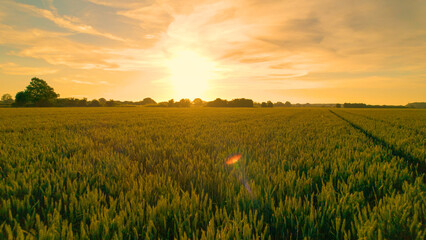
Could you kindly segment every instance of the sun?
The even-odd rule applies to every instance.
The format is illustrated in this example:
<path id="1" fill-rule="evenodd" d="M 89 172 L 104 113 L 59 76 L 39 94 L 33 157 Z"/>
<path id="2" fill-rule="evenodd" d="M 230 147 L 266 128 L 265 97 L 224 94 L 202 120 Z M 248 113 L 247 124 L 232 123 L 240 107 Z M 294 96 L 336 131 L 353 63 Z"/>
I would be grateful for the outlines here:
<path id="1" fill-rule="evenodd" d="M 209 81 L 215 78 L 215 63 L 211 60 L 191 50 L 182 50 L 173 54 L 171 58 L 167 62 L 167 66 L 169 70 L 170 74 L 169 80 L 175 92 L 175 96 L 179 98 L 187 98 L 192 99 L 205 96 L 204 95 L 209 86 Z"/>

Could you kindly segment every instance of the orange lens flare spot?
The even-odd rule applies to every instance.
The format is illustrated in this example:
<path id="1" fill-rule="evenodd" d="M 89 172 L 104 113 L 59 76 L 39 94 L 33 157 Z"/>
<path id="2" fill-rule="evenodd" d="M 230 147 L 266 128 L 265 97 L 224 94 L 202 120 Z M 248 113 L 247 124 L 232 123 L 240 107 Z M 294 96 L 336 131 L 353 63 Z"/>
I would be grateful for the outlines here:
<path id="1" fill-rule="evenodd" d="M 226 164 L 229 164 L 227 165 L 233 164 L 239 161 L 241 157 L 241 154 L 236 154 L 238 155 L 234 155 L 228 158 L 228 161 L 227 159 Z"/>

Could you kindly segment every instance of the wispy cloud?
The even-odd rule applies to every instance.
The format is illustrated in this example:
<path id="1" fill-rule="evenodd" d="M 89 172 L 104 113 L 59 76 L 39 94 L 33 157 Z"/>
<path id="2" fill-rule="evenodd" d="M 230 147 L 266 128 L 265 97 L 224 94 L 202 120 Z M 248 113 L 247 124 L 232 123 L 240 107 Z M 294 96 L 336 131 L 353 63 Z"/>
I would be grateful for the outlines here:
<path id="1" fill-rule="evenodd" d="M 125 0 L 121 1 L 109 0 L 86 0 L 89 2 L 100 5 L 120 9 L 127 9 L 136 8 L 147 5 L 148 3 L 144 1 L 134 0 Z"/>
<path id="2" fill-rule="evenodd" d="M 75 80 L 71 80 L 71 82 L 79 84 L 92 85 L 96 84 L 95 83 L 87 81 Z"/>
<path id="3" fill-rule="evenodd" d="M 18 64 L 11 62 L 6 63 L 0 64 L 0 68 L 2 72 L 11 75 L 46 75 L 55 73 L 59 70 L 55 69 L 38 67 L 29 67 L 17 65 Z"/>
<path id="4" fill-rule="evenodd" d="M 41 59 L 53 65 L 65 65 L 73 68 L 82 69 L 100 68 L 109 69 L 118 68 L 117 64 L 108 62 L 107 60 L 114 57 L 112 55 L 103 53 L 102 48 L 95 48 L 95 47 L 77 43 L 66 39 L 49 39 L 41 40 L 37 46 L 27 47 L 19 51 L 14 51 L 10 52 L 11 55 Z M 62 40 L 59 42 L 56 40 Z"/>
<path id="5" fill-rule="evenodd" d="M 79 18 L 72 16 L 60 16 L 55 8 L 51 7 L 51 10 L 38 8 L 32 5 L 19 3 L 10 1 L 7 1 L 7 3 L 16 8 L 18 8 L 24 11 L 37 16 L 42 17 L 51 21 L 58 26 L 78 33 L 82 33 L 99 36 L 118 41 L 125 42 L 126 40 L 120 37 L 112 35 L 113 34 L 101 32 L 96 29 L 92 26 L 83 23 Z"/>
<path id="6" fill-rule="evenodd" d="M 109 85 L 111 84 L 106 81 L 100 81 L 96 82 L 90 81 L 78 80 L 75 79 L 71 80 L 71 82 L 79 84 L 88 85 Z"/>

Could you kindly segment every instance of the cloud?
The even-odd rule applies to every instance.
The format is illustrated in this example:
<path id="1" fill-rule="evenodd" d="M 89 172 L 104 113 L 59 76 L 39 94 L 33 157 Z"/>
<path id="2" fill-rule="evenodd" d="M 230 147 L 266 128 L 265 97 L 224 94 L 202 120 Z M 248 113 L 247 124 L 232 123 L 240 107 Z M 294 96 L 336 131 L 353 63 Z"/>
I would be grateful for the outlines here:
<path id="1" fill-rule="evenodd" d="M 167 62 L 178 53 L 187 50 L 193 51 L 214 63 L 218 78 L 211 81 L 213 86 L 220 88 L 231 86 L 238 88 L 274 89 L 303 88 L 355 88 L 374 81 L 376 87 L 387 84 L 395 88 L 407 81 L 424 87 L 426 55 L 419 53 L 426 52 L 426 6 L 422 0 L 405 1 L 389 0 L 347 2 L 336 0 L 303 1 L 299 0 L 204 0 L 200 1 L 192 0 L 175 1 L 171 0 L 125 0 L 121 1 L 105 0 L 89 0 L 81 2 L 81 9 L 97 10 L 93 12 L 71 9 L 61 9 L 62 4 L 55 2 L 57 9 L 48 3 L 46 10 L 27 4 L 15 3 L 8 0 L 6 7 L 0 7 L 0 43 L 7 49 L 6 53 L 21 57 L 40 59 L 52 65 L 65 65 L 77 71 L 91 69 L 142 73 L 146 76 L 159 77 L 148 81 L 164 82 L 168 73 Z M 31 24 L 10 20 L 24 13 L 27 19 L 45 19 L 68 31 L 60 32 L 50 26 L 41 26 L 35 21 Z M 104 21 L 107 12 L 109 21 Z M 10 24 L 4 24 L 8 18 Z"/>
<path id="2" fill-rule="evenodd" d="M 32 5 L 25 4 L 13 2 L 6 2 L 16 8 L 18 8 L 24 11 L 37 16 L 42 17 L 51 21 L 58 26 L 78 33 L 82 33 L 99 36 L 118 41 L 125 42 L 126 40 L 120 37 L 113 35 L 109 33 L 104 33 L 97 30 L 93 27 L 89 25 L 82 23 L 80 19 L 76 17 L 70 16 L 60 16 L 55 8 L 52 5 L 50 10 L 38 8 Z"/>
<path id="3" fill-rule="evenodd" d="M 0 35 L 2 36 L 0 39 L 0 44 L 11 46 L 37 45 L 40 41 L 44 40 L 53 39 L 64 38 L 70 34 L 64 33 L 60 33 L 48 31 L 43 30 L 34 28 L 30 29 L 22 30 L 18 30 L 11 26 L 5 25 L 0 23 Z"/>
<path id="4" fill-rule="evenodd" d="M 201 53 L 216 61 L 223 77 L 228 79 L 228 84 L 234 80 L 234 83 L 245 84 L 240 79 L 247 79 L 244 81 L 257 81 L 272 80 L 270 74 L 287 74 L 286 78 L 303 76 L 310 70 L 313 70 L 313 64 L 308 55 L 313 55 L 313 53 L 296 53 L 283 49 L 273 44 L 259 40 L 259 37 L 269 33 L 267 28 L 273 28 L 277 25 L 276 22 L 260 22 L 254 18 L 246 18 L 247 12 L 253 9 L 240 10 L 235 2 L 227 1 L 222 1 L 211 4 L 198 5 L 191 14 L 183 15 L 173 15 L 173 21 L 169 26 L 167 31 L 157 43 L 158 48 L 163 49 L 167 54 L 179 51 L 179 49 L 190 49 Z M 309 17 L 307 21 L 301 20 L 292 22 L 290 27 L 295 28 L 296 24 L 300 25 L 305 24 L 317 24 L 318 20 Z M 292 64 L 286 69 L 280 68 L 270 68 L 271 65 L 277 66 L 286 59 L 292 60 Z M 264 74 L 263 77 L 252 77 Z M 273 78 L 274 81 L 278 80 L 283 78 Z M 304 68 L 309 67 L 311 68 L 308 70 Z"/>
<path id="5" fill-rule="evenodd" d="M 119 9 L 132 9 L 147 5 L 148 4 L 153 1 L 149 1 L 131 0 L 124 0 L 120 1 L 110 0 L 86 0 L 89 2 L 99 5 L 106 6 Z"/>
<path id="6" fill-rule="evenodd" d="M 61 39 L 66 47 L 55 44 L 46 47 L 44 43 L 39 43 L 38 47 L 27 48 L 15 53 L 20 56 L 41 58 L 52 64 L 64 64 L 78 68 L 135 69 L 147 67 L 161 67 L 161 58 L 167 58 L 170 53 L 183 48 L 192 49 L 206 55 L 229 69 L 254 69 L 265 76 L 272 74 L 286 74 L 286 71 L 294 70 L 301 71 L 294 76 L 301 76 L 303 72 L 332 71 L 338 69 L 350 72 L 392 69 L 423 68 L 418 64 L 426 58 L 414 53 L 420 48 L 426 49 L 424 41 L 426 31 L 419 28 L 408 31 L 404 30 L 414 19 L 420 27 L 426 22 L 419 17 L 421 7 L 415 3 L 400 4 L 396 2 L 384 8 L 384 2 L 361 1 L 355 5 L 332 0 L 314 1 L 263 1 L 243 0 L 221 1 L 187 1 L 179 4 L 173 1 L 127 1 L 121 2 L 102 0 L 90 0 L 90 2 L 115 9 L 117 15 L 128 18 L 141 29 L 142 37 L 151 42 L 147 43 L 142 42 L 129 48 L 129 44 L 138 40 L 125 40 L 99 31 L 75 17 L 59 16 L 56 9 L 52 7 L 48 10 L 24 4 L 17 5 L 36 15 L 50 20 L 58 25 L 70 30 L 128 42 L 119 47 L 103 48 L 79 43 L 69 40 L 69 36 L 33 29 L 30 38 L 37 38 L 37 31 L 49 38 Z M 413 14 L 406 14 L 405 18 L 398 13 L 397 6 Z M 402 36 L 395 34 L 396 31 L 405 32 Z M 22 33 L 15 33 L 20 38 L 25 38 Z M 389 26 L 396 26 L 394 30 Z M 234 73 L 248 76 L 248 74 Z"/>
<path id="7" fill-rule="evenodd" d="M 96 84 L 95 83 L 87 81 L 75 80 L 71 80 L 71 82 L 79 84 L 92 85 Z"/>
<path id="8" fill-rule="evenodd" d="M 78 80 L 75 79 L 71 80 L 71 82 L 79 84 L 88 85 L 110 85 L 109 83 L 105 81 L 101 81 L 95 82 L 90 81 Z"/>
<path id="9" fill-rule="evenodd" d="M 53 65 L 65 65 L 74 68 L 87 69 L 91 68 L 114 69 L 120 67 L 116 63 L 110 62 L 107 60 L 116 58 L 115 54 L 105 53 L 108 51 L 104 48 L 98 47 L 73 41 L 67 38 L 68 34 L 46 31 L 38 29 L 18 30 L 12 27 L 0 23 L 0 34 L 3 38 L 0 38 L 0 44 L 12 46 L 17 50 L 12 50 L 8 51 L 8 55 L 11 55 L 30 58 L 41 59 Z"/>
<path id="10" fill-rule="evenodd" d="M 63 65 L 77 69 L 97 69 L 127 71 L 137 71 L 145 68 L 155 68 L 161 63 L 163 54 L 151 49 L 123 48 L 114 48 L 100 47 L 88 44 L 81 43 L 68 39 L 69 34 L 52 32 L 38 29 L 18 30 L 14 28 L 0 23 L 0 34 L 3 36 L 0 39 L 0 44 L 13 46 L 14 50 L 9 50 L 6 54 L 22 57 L 41 59 L 52 65 Z"/>
<path id="11" fill-rule="evenodd" d="M 171 10 L 163 5 L 157 4 L 150 5 L 144 6 L 138 8 L 122 10 L 117 12 L 117 14 L 137 21 L 139 26 L 144 30 L 148 32 L 148 38 L 154 38 L 158 37 L 158 34 L 165 31 L 170 23 L 172 22 L 173 18 L 171 14 Z"/>
<path id="12" fill-rule="evenodd" d="M 18 64 L 11 62 L 6 63 L 0 64 L 0 69 L 1 69 L 3 73 L 11 75 L 46 75 L 55 73 L 59 70 L 55 69 L 48 68 L 34 67 L 28 67 L 17 65 Z"/>
<path id="13" fill-rule="evenodd" d="M 47 39 L 39 41 L 39 45 L 24 48 L 20 51 L 12 52 L 10 54 L 22 57 L 28 57 L 42 59 L 53 65 L 65 65 L 73 68 L 88 69 L 93 68 L 112 69 L 120 67 L 117 64 L 108 62 L 108 59 L 115 57 L 110 54 L 106 54 L 99 48 L 78 43 L 65 39 L 60 39 L 59 43 L 56 39 Z"/>

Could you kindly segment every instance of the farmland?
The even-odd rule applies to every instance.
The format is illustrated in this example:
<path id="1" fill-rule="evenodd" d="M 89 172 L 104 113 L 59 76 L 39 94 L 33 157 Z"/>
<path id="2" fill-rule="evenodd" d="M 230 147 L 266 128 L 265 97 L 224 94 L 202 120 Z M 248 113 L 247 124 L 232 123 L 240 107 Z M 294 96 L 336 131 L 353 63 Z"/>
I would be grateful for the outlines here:
<path id="1" fill-rule="evenodd" d="M 426 238 L 425 219 L 425 179 L 426 110 L 381 110 L 292 108 L 252 109 L 221 109 L 203 108 L 173 109 L 136 107 L 132 108 L 100 108 L 0 109 L 0 238 L 127 239 L 304 239 L 422 239 Z M 233 165 L 224 164 L 228 157 L 240 153 L 242 158 Z"/>

